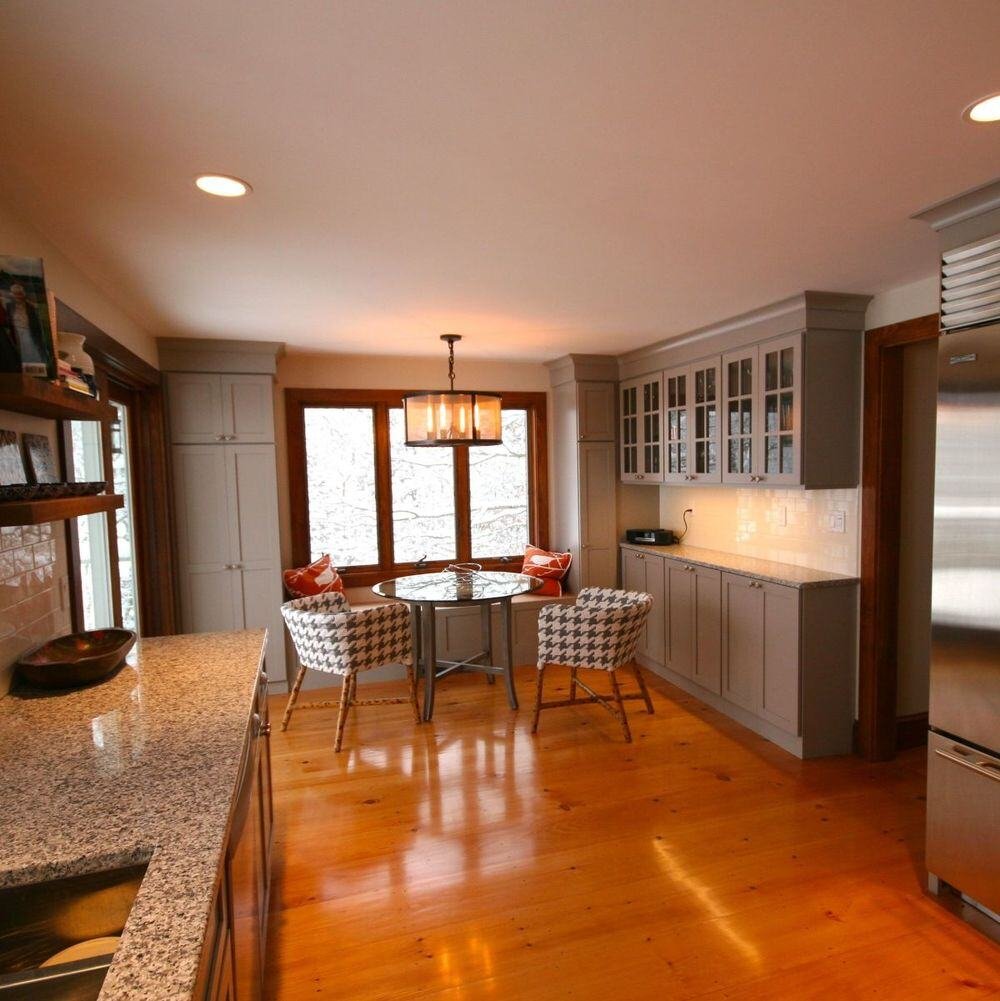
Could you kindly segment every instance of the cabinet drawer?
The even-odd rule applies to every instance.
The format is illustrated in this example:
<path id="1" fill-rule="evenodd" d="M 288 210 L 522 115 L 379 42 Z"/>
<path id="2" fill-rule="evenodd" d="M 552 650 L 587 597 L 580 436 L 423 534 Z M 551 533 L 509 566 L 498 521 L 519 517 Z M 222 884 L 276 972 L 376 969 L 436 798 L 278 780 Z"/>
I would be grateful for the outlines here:
<path id="1" fill-rule="evenodd" d="M 1000 839 L 996 836 L 1000 826 L 1000 759 L 935 733 L 930 733 L 928 748 L 928 774 L 926 863 L 929 871 L 992 910 L 1000 912 Z"/>

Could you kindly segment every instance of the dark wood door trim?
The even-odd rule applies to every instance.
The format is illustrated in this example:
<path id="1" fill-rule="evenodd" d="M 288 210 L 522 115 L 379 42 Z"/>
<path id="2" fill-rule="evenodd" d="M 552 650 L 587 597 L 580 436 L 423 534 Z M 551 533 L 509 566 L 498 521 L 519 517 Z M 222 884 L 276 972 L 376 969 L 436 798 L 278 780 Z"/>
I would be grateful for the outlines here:
<path id="1" fill-rule="evenodd" d="M 896 657 L 899 574 L 902 409 L 903 395 L 903 348 L 908 345 L 939 338 L 939 325 L 937 313 L 870 330 L 865 333 L 861 521 L 861 600 L 858 705 L 858 752 L 870 761 L 891 760 L 897 749 L 896 699 L 897 691 L 897 661 Z"/>

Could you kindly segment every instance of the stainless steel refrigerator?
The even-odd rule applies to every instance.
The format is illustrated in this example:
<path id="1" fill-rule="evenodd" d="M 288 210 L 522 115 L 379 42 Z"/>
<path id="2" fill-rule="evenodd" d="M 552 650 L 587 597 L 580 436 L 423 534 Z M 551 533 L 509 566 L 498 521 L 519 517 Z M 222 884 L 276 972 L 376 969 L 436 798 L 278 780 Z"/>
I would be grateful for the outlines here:
<path id="1" fill-rule="evenodd" d="M 929 715 L 928 812 L 926 859 L 932 891 L 946 884 L 993 912 L 1000 912 L 1000 323 L 943 333 L 940 339 L 934 518 L 931 675 Z"/>

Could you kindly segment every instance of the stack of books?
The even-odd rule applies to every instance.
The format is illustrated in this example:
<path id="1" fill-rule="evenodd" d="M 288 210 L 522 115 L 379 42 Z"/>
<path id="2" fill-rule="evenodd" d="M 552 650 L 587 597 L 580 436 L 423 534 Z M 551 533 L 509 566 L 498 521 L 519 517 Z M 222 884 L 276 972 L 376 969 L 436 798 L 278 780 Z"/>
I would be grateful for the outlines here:
<path id="1" fill-rule="evenodd" d="M 68 389 L 96 398 L 97 394 L 96 386 L 92 377 L 74 370 L 67 361 L 58 358 L 58 383 Z"/>

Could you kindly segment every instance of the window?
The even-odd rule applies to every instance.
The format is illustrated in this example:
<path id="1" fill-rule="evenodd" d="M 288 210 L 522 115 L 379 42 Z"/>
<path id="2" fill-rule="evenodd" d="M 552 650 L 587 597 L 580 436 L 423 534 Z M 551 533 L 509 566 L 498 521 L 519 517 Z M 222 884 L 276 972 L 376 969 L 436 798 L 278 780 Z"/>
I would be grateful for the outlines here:
<path id="1" fill-rule="evenodd" d="M 288 389 L 286 393 L 294 561 L 301 565 L 328 552 L 351 585 L 371 584 L 395 572 L 439 568 L 457 560 L 472 560 L 497 569 L 518 564 L 529 541 L 547 547 L 545 397 L 542 393 L 503 393 L 502 446 L 412 448 L 405 446 L 401 391 L 305 390 Z"/>

